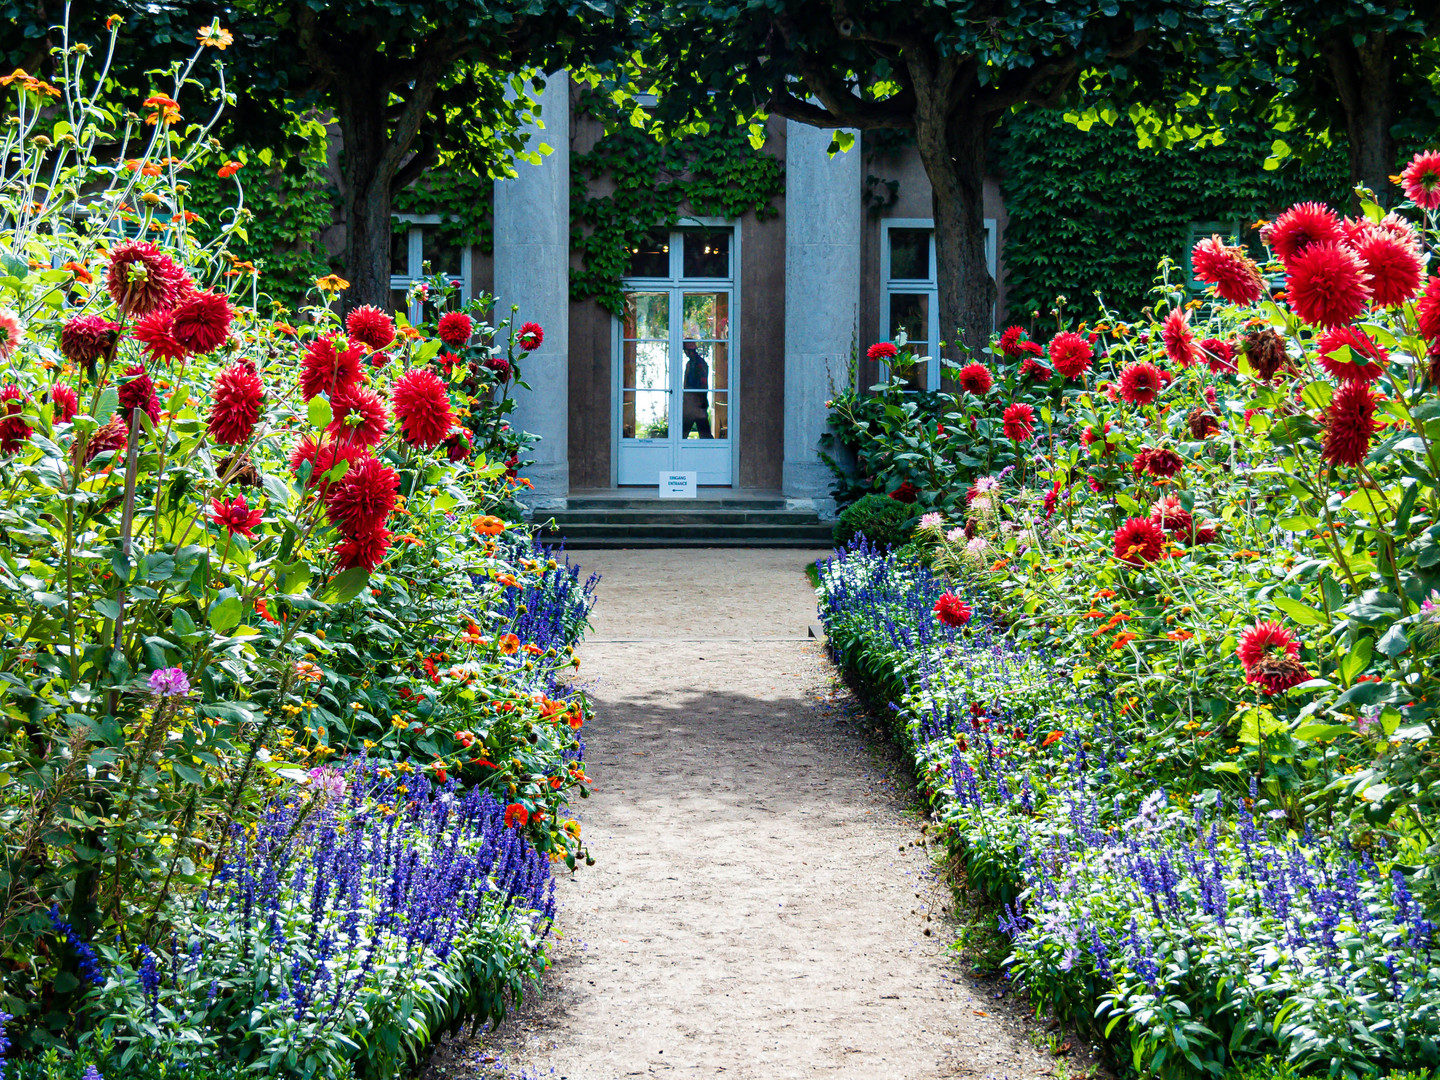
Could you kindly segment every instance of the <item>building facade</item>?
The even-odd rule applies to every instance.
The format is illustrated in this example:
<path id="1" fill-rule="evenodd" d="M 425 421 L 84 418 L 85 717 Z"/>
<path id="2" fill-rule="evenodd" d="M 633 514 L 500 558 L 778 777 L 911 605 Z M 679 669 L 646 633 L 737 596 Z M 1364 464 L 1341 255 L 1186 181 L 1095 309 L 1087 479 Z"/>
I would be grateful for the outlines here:
<path id="1" fill-rule="evenodd" d="M 703 490 L 781 494 L 792 505 L 830 516 L 833 476 L 820 455 L 829 398 L 853 379 L 870 386 L 880 373 L 863 358 L 867 344 L 904 332 L 919 352 L 932 352 L 943 331 L 938 322 L 930 186 L 914 149 L 867 154 L 861 133 L 850 151 L 830 156 L 831 131 L 773 119 L 764 151 L 783 158 L 786 186 L 773 217 L 688 217 L 635 243 L 623 285 L 624 313 L 616 316 L 595 300 L 571 300 L 571 160 L 601 138 L 602 124 L 573 107 L 573 89 L 564 74 L 550 77 L 540 98 L 545 127 L 533 136 L 553 149 L 538 165 L 517 162 L 518 177 L 495 183 L 493 256 L 474 248 L 449 249 L 432 242 L 435 219 L 415 218 L 397 240 L 392 281 L 398 295 L 426 262 L 461 281 L 465 294 L 494 293 L 498 320 L 516 306 L 516 318 L 544 326 L 545 343 L 527 362 L 524 374 L 531 391 L 518 391 L 515 423 L 540 437 L 528 472 L 536 511 L 561 509 L 572 496 L 616 490 L 655 494 L 663 473 L 694 473 Z M 986 184 L 987 245 L 999 290 L 997 317 L 1004 311 L 1003 246 L 1005 219 L 997 182 Z M 913 376 L 931 388 L 939 385 L 939 365 Z"/>

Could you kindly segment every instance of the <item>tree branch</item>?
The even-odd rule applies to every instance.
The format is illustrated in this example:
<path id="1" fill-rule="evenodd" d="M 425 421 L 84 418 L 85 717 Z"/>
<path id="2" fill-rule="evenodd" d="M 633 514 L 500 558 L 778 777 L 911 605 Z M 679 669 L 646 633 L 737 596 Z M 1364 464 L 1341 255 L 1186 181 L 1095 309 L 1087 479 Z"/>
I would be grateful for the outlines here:
<path id="1" fill-rule="evenodd" d="M 407 187 L 415 181 L 438 161 L 438 145 L 434 139 L 429 137 L 421 139 L 412 157 L 403 164 L 396 173 L 391 186 L 393 192 Z"/>

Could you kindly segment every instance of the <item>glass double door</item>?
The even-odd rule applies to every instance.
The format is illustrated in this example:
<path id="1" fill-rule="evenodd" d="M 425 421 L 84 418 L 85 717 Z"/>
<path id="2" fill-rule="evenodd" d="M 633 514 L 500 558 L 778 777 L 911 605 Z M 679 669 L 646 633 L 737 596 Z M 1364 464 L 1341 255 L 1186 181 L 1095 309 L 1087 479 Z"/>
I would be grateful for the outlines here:
<path id="1" fill-rule="evenodd" d="M 662 472 L 694 472 L 701 485 L 730 485 L 732 481 L 730 402 L 732 339 L 730 289 L 675 287 L 638 287 L 626 292 L 621 326 L 618 479 L 620 485 L 657 485 Z"/>

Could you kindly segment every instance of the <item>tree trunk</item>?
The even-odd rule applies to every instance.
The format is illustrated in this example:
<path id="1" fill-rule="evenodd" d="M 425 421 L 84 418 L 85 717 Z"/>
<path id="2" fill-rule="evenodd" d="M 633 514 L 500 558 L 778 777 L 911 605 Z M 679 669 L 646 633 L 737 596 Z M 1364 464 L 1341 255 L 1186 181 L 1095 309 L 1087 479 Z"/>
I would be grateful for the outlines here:
<path id="1" fill-rule="evenodd" d="M 940 335 L 945 344 L 943 356 L 959 360 L 967 349 L 975 353 L 986 346 L 993 330 L 996 290 L 986 258 L 983 200 L 984 170 L 993 117 L 955 116 L 917 86 L 916 138 L 919 152 L 931 184 L 936 247 Z"/>
<path id="2" fill-rule="evenodd" d="M 1382 203 L 1392 203 L 1394 187 L 1388 179 L 1396 167 L 1396 143 L 1390 131 L 1396 120 L 1393 44 L 1384 33 L 1376 33 L 1357 46 L 1350 37 L 1336 34 L 1322 40 L 1321 49 L 1345 115 L 1351 183 L 1368 186 Z"/>
<path id="3" fill-rule="evenodd" d="M 389 142 L 385 117 L 386 95 L 371 90 L 357 94 L 350 92 L 337 96 L 342 103 L 339 117 L 342 136 L 342 199 L 346 233 L 344 275 L 351 285 L 341 298 L 346 310 L 367 303 L 389 311 L 392 306 L 389 280 L 392 239 L 391 208 L 391 185 L 395 171 L 386 152 Z"/>

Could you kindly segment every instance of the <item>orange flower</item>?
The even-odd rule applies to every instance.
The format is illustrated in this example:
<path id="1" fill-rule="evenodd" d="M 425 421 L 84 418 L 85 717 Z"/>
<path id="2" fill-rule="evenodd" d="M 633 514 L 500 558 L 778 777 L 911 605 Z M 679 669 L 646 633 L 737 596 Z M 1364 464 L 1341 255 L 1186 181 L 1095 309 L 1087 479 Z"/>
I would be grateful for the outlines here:
<path id="1" fill-rule="evenodd" d="M 525 652 L 532 655 L 540 655 L 543 651 L 540 647 L 532 643 L 528 643 L 523 646 Z"/>
<path id="2" fill-rule="evenodd" d="M 1107 588 L 1098 591 L 1095 595 L 1095 599 L 1110 599 L 1115 597 L 1116 595 L 1115 591 Z"/>
<path id="3" fill-rule="evenodd" d="M 1042 749 L 1048 748 L 1063 737 L 1063 731 L 1057 730 L 1052 730 L 1046 737 L 1042 744 Z"/>
<path id="4" fill-rule="evenodd" d="M 498 574 L 495 581 L 508 588 L 519 588 L 520 586 L 517 580 L 511 574 Z"/>
<path id="5" fill-rule="evenodd" d="M 273 615 L 268 609 L 266 598 L 261 597 L 255 601 L 255 609 L 258 614 L 267 621 L 273 624 L 278 624 L 282 621 Z"/>
<path id="6" fill-rule="evenodd" d="M 1130 642 L 1137 639 L 1139 635 L 1129 632 L 1118 634 L 1112 645 L 1112 649 L 1119 649 L 1125 646 Z"/>
<path id="7" fill-rule="evenodd" d="M 1083 618 L 1094 619 L 1103 618 L 1105 617 L 1104 613 L 1098 610 L 1092 609 L 1084 613 Z"/>
<path id="8" fill-rule="evenodd" d="M 62 268 L 71 272 L 74 276 L 77 282 L 84 284 L 90 284 L 95 280 L 93 276 L 82 263 L 70 261 L 63 264 Z"/>
<path id="9" fill-rule="evenodd" d="M 515 634 L 511 633 L 505 635 L 500 638 L 499 645 L 501 653 L 505 655 L 514 655 L 519 651 L 521 643 L 519 638 Z"/>
<path id="10" fill-rule="evenodd" d="M 406 326 L 399 329 L 399 336 L 407 340 L 419 340 L 423 336 L 418 330 L 413 327 Z"/>
<path id="11" fill-rule="evenodd" d="M 477 535 L 486 536 L 498 535 L 505 530 L 505 522 L 500 518 L 489 514 L 476 519 L 473 526 Z"/>
<path id="12" fill-rule="evenodd" d="M 1190 640 L 1194 637 L 1193 633 L 1185 630 L 1175 630 L 1170 632 L 1166 635 L 1168 639 L 1179 642 Z"/>
<path id="13" fill-rule="evenodd" d="M 232 176 L 243 167 L 243 163 L 231 160 L 225 162 L 217 171 L 217 178 L 226 179 Z"/>

